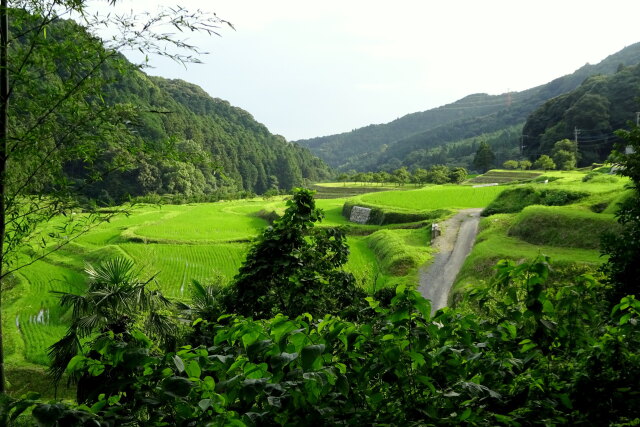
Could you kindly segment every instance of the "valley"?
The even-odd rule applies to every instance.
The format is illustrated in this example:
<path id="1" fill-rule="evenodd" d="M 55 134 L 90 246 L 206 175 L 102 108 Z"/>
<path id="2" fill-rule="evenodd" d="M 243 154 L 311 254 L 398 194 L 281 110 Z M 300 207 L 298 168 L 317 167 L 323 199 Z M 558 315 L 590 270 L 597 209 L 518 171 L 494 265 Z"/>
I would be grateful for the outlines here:
<path id="1" fill-rule="evenodd" d="M 633 43 L 601 60 L 544 83 L 539 74 L 525 90 L 510 91 L 508 81 L 519 74 L 488 60 L 500 43 L 485 43 L 478 58 L 437 39 L 443 58 L 423 69 L 418 64 L 432 53 L 431 40 L 420 41 L 420 49 L 384 55 L 386 43 L 366 43 L 369 53 L 343 33 L 334 40 L 335 18 L 352 5 L 315 17 L 327 24 L 320 34 L 324 42 L 340 42 L 340 49 L 311 42 L 295 54 L 295 67 L 283 62 L 286 52 L 265 49 L 274 41 L 205 11 L 170 6 L 141 14 L 117 15 L 118 2 L 109 2 L 104 17 L 87 1 L 2 2 L 0 20 L 0 426 L 71 426 L 454 425 L 640 425 L 640 302 L 637 298 L 640 272 L 640 43 Z M 273 72 L 284 86 L 258 88 L 243 84 L 244 105 L 259 102 L 290 127 L 323 125 L 361 113 L 365 93 L 379 109 L 399 108 L 413 96 L 427 95 L 410 107 L 439 105 L 422 90 L 432 83 L 462 99 L 437 107 L 337 134 L 293 141 L 273 132 L 247 111 L 219 97 L 232 78 L 221 75 L 221 64 L 209 68 L 203 87 L 178 79 L 148 74 L 149 56 L 182 64 L 201 63 L 202 49 L 185 36 L 226 36 L 229 29 L 261 52 L 254 59 L 229 42 L 235 77 L 274 83 Z M 311 31 L 291 7 L 274 27 L 282 30 L 279 47 Z M 476 74 L 499 79 L 500 94 L 477 93 Z M 528 51 L 527 72 L 558 65 L 536 61 Z M 329 67 L 324 51 L 345 55 L 339 67 Z M 427 69 L 450 71 L 444 81 L 428 79 Z M 499 56 L 515 64 L 515 48 L 504 45 Z M 373 54 L 383 61 L 374 66 L 355 65 Z M 458 31 L 468 45 L 471 23 Z M 316 89 L 330 96 L 328 110 Z"/>

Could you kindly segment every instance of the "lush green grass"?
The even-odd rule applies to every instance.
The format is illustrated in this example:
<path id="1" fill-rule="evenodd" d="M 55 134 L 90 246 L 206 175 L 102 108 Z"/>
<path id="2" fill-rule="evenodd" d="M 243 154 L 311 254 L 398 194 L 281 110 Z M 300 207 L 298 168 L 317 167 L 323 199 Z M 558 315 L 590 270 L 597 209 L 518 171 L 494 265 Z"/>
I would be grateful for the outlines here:
<path id="1" fill-rule="evenodd" d="M 404 282 L 408 279 L 412 281 L 411 285 L 415 286 L 417 282 L 415 277 L 419 267 L 431 258 L 429 246 L 430 240 L 430 229 L 426 227 L 418 229 L 400 229 L 392 230 L 388 229 L 378 231 L 372 234 L 367 238 L 369 247 L 375 255 L 382 272 L 387 275 L 396 278 L 404 278 L 402 279 L 396 279 L 396 284 Z"/>
<path id="2" fill-rule="evenodd" d="M 588 249 L 598 249 L 600 244 L 600 236 L 605 232 L 615 232 L 620 228 L 612 214 L 599 214 L 570 207 L 529 206 L 516 216 L 514 224 L 508 229 L 508 235 L 539 246 L 569 247 Z"/>
<path id="3" fill-rule="evenodd" d="M 173 206 L 169 208 L 161 221 L 149 222 L 129 230 L 131 237 L 149 241 L 182 242 L 200 242 L 204 241 L 215 242 L 246 240 L 253 238 L 259 231 L 267 225 L 265 221 L 254 215 L 246 214 L 257 212 L 264 203 L 257 201 L 247 201 L 248 205 L 241 205 L 242 202 L 224 202 L 212 204 L 208 203 L 195 205 Z"/>
<path id="4" fill-rule="evenodd" d="M 452 298 L 463 289 L 475 285 L 478 281 L 488 279 L 493 275 L 496 262 L 501 259 L 510 259 L 516 262 L 528 259 L 532 259 L 541 254 L 550 256 L 555 265 L 560 266 L 564 269 L 573 268 L 593 270 L 604 261 L 598 250 L 594 249 L 571 248 L 546 245 L 535 245 L 508 235 L 510 229 L 517 220 L 517 214 L 496 214 L 481 220 L 479 233 L 472 251 L 466 260 L 456 280 L 452 293 Z"/>
<path id="5" fill-rule="evenodd" d="M 31 363 L 44 364 L 49 363 L 45 352 L 46 348 L 62 336 L 66 328 L 64 314 L 59 305 L 59 298 L 50 291 L 80 292 L 85 282 L 84 275 L 80 272 L 81 264 L 76 260 L 72 260 L 72 265 L 66 267 L 55 263 L 64 257 L 58 254 L 47 261 L 38 261 L 22 270 L 19 275 L 20 285 L 8 291 L 5 296 L 5 304 L 3 308 L 3 324 L 5 340 L 5 350 L 9 360 L 25 360 Z"/>
<path id="6" fill-rule="evenodd" d="M 377 193 L 372 193 L 358 197 L 357 200 L 361 200 L 367 204 L 400 208 L 418 211 L 440 209 L 454 209 L 477 208 L 486 206 L 506 188 L 500 186 L 490 187 L 475 188 L 467 186 L 445 185 L 443 186 L 432 186 L 414 190 Z"/>

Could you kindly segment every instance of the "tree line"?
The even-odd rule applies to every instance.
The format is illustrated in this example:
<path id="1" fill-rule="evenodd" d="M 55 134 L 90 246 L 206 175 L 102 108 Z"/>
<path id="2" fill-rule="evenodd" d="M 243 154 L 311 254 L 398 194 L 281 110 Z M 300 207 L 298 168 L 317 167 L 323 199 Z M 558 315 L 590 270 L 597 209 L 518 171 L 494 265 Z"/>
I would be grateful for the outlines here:
<path id="1" fill-rule="evenodd" d="M 405 167 L 398 168 L 390 173 L 385 171 L 375 172 L 360 172 L 350 171 L 350 173 L 342 173 L 337 176 L 338 181 L 343 182 L 352 182 L 366 184 L 366 183 L 387 184 L 393 184 L 400 186 L 410 183 L 418 185 L 431 184 L 444 184 L 451 183 L 458 184 L 466 180 L 468 174 L 465 168 L 459 167 L 450 168 L 444 165 L 435 165 L 427 170 L 422 168 L 416 168 L 411 172 Z"/>

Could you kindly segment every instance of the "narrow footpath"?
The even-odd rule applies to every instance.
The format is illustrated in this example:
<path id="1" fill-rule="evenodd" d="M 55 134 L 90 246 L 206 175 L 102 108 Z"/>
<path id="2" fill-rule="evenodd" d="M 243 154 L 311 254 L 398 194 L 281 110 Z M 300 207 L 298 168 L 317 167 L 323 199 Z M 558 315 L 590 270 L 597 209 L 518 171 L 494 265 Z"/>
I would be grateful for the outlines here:
<path id="1" fill-rule="evenodd" d="M 421 268 L 419 274 L 420 278 L 418 291 L 426 298 L 432 301 L 432 313 L 447 305 L 448 296 L 456 277 L 473 246 L 478 229 L 481 209 L 466 209 L 460 211 L 454 216 L 439 225 L 443 234 L 435 239 L 433 246 L 438 252 L 435 256 L 432 263 Z"/>

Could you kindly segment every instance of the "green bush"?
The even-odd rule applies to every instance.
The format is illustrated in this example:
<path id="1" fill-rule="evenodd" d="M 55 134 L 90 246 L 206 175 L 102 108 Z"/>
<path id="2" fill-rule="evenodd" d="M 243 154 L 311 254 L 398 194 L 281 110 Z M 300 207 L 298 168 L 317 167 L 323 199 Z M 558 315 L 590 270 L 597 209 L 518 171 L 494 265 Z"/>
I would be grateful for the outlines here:
<path id="1" fill-rule="evenodd" d="M 561 206 L 576 202 L 588 196 L 590 193 L 558 189 L 542 189 L 530 186 L 525 186 L 505 190 L 491 203 L 482 211 L 482 216 L 488 216 L 499 213 L 515 213 L 519 212 L 527 206 L 538 204 L 550 206 Z"/>
<path id="2" fill-rule="evenodd" d="M 385 292 L 383 303 L 367 297 L 366 321 L 352 322 L 330 315 L 314 318 L 306 314 L 295 318 L 279 315 L 259 321 L 234 315 L 223 316 L 214 322 L 202 322 L 210 337 L 207 346 L 187 345 L 167 354 L 155 351 L 152 341 L 138 330 L 124 343 L 107 335 L 99 342 L 87 342 L 95 350 L 75 359 L 70 371 L 98 377 L 103 370 L 128 374 L 109 379 L 117 383 L 124 380 L 129 392 L 125 395 L 96 383 L 96 400 L 83 407 L 38 402 L 33 394 L 18 399 L 0 398 L 0 423 L 16 418 L 28 408 L 38 425 L 243 425 L 441 425 L 445 426 L 544 425 L 637 425 L 640 413 L 638 349 L 640 345 L 640 302 L 634 296 L 623 297 L 611 310 L 603 298 L 604 287 L 589 276 L 574 277 L 571 282 L 549 284 L 549 259 L 542 257 L 530 263 L 499 262 L 494 280 L 466 295 L 464 310 L 446 309 L 431 315 L 431 304 L 416 292 L 400 285 L 393 296 Z"/>
<path id="3" fill-rule="evenodd" d="M 404 276 L 408 271 L 419 267 L 420 263 L 420 259 L 407 246 L 403 238 L 395 233 L 391 230 L 379 230 L 368 237 L 368 245 L 374 252 L 385 273 L 396 276 Z"/>

